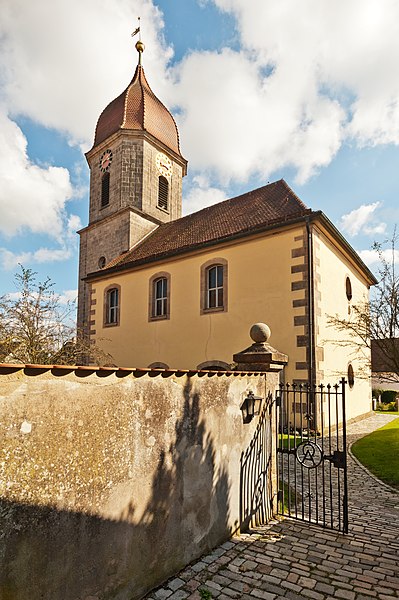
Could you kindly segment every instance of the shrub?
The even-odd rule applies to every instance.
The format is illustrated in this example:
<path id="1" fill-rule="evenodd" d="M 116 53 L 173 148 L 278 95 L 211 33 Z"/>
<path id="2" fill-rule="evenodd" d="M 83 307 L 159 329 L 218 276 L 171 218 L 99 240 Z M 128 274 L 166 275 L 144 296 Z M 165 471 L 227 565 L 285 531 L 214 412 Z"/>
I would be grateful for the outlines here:
<path id="1" fill-rule="evenodd" d="M 384 404 L 388 404 L 394 402 L 395 402 L 397 393 L 395 390 L 384 390 L 381 395 L 381 402 Z"/>

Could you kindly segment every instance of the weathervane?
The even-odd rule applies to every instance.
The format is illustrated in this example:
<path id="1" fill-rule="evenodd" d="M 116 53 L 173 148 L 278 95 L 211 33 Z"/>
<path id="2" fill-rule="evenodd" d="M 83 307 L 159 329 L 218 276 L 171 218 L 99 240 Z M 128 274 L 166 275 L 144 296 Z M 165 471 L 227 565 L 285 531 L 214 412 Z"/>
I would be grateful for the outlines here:
<path id="1" fill-rule="evenodd" d="M 138 17 L 138 27 L 132 32 L 131 37 L 133 37 L 138 34 L 139 34 L 139 40 L 136 42 L 135 47 L 139 54 L 139 65 L 141 65 L 141 57 L 143 50 L 144 52 L 145 47 L 142 41 L 141 40 L 141 36 L 140 17 Z"/>

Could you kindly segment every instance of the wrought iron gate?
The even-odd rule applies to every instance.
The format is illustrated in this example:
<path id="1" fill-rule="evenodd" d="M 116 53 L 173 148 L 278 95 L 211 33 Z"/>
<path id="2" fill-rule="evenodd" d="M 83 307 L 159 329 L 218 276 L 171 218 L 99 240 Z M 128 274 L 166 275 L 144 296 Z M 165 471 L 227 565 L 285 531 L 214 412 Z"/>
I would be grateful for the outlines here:
<path id="1" fill-rule="evenodd" d="M 269 521 L 273 514 L 272 497 L 272 437 L 272 428 L 271 424 L 273 396 L 269 393 L 252 440 L 247 449 L 241 456 L 240 475 L 240 526 L 242 531 L 252 527 L 256 527 Z"/>
<path id="2" fill-rule="evenodd" d="M 348 533 L 347 470 L 345 396 L 345 379 L 341 379 L 338 385 L 322 385 L 317 386 L 288 384 L 281 386 L 276 398 L 276 457 L 278 492 L 278 513 L 301 520 L 319 524 L 324 527 L 338 530 L 344 533 Z"/>

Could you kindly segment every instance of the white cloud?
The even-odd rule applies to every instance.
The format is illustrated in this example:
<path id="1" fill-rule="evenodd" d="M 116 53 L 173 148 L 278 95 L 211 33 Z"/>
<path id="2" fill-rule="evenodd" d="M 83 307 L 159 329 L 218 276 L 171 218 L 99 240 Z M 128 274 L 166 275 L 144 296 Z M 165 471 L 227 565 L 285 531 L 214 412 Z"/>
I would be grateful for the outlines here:
<path id="1" fill-rule="evenodd" d="M 399 38 L 396 25 L 399 21 L 399 3 L 395 0 L 278 0 L 213 0 L 219 9 L 234 13 L 242 46 L 236 51 L 226 48 L 218 52 L 193 52 L 172 69 L 167 66 L 173 50 L 164 42 L 162 14 L 152 0 L 115 0 L 111 3 L 104 0 L 36 0 L 2 0 L 0 75 L 2 103 L 9 114 L 23 114 L 43 125 L 65 132 L 72 143 L 80 143 L 86 148 L 91 145 L 97 118 L 107 103 L 118 95 L 130 80 L 138 58 L 129 32 L 135 27 L 137 15 L 141 14 L 145 47 L 144 64 L 151 86 L 165 105 L 179 108 L 178 117 L 183 150 L 194 172 L 206 171 L 213 181 L 224 185 L 232 180 L 245 181 L 255 175 L 269 180 L 275 170 L 289 167 L 296 169 L 298 182 L 303 183 L 332 160 L 346 138 L 353 139 L 359 144 L 399 143 L 399 79 L 393 76 L 399 59 Z M 38 169 L 41 181 L 65 190 L 66 181 L 58 168 L 31 166 L 31 177 Z M 41 216 L 50 220 L 63 209 L 55 200 L 49 207 L 44 207 Z M 18 229 L 18 218 L 8 214 L 8 231 Z M 198 186 L 197 192 L 207 203 L 213 193 Z M 19 143 L 19 154 L 23 157 L 25 151 Z M 193 207 L 200 204 L 192 196 Z"/>
<path id="2" fill-rule="evenodd" d="M 375 250 L 363 250 L 358 252 L 359 255 L 364 262 L 370 267 L 371 267 L 381 264 L 380 258 L 380 254 Z M 396 263 L 399 263 L 399 250 L 395 250 L 393 255 L 392 250 L 386 249 L 381 252 L 381 256 L 387 263 L 391 263 L 393 256 Z"/>
<path id="3" fill-rule="evenodd" d="M 62 294 L 59 294 L 59 300 L 60 304 L 67 304 L 74 303 L 77 299 L 78 294 L 78 290 L 76 289 L 72 289 L 74 290 L 64 290 Z"/>
<path id="4" fill-rule="evenodd" d="M 3 48 L 0 58 L 0 75 L 3 87 L 3 100 L 13 113 L 26 115 L 43 125 L 65 131 L 72 140 L 84 142 L 85 148 L 93 141 L 96 120 L 105 106 L 124 89 L 132 77 L 137 60 L 137 54 L 130 34 L 137 22 L 137 15 L 141 15 L 147 49 L 145 55 L 146 70 L 151 74 L 158 68 L 162 74 L 158 77 L 161 88 L 165 83 L 163 75 L 165 63 L 172 54 L 157 35 L 162 26 L 161 13 L 150 0 L 114 0 L 110 3 L 103 0 L 37 0 L 31 3 L 24 0 L 2 0 L 1 7 L 0 37 Z"/>
<path id="5" fill-rule="evenodd" d="M 40 167 L 31 162 L 27 154 L 27 140 L 17 125 L 0 112 L 0 205 L 1 209 L 0 232 L 7 235 L 14 235 L 25 228 L 35 233 L 44 233 L 56 237 L 61 234 L 63 226 L 63 214 L 65 203 L 72 195 L 72 187 L 67 169 L 58 167 Z"/>
<path id="6" fill-rule="evenodd" d="M 211 205 L 218 203 L 226 199 L 225 193 L 220 189 L 210 186 L 209 180 L 204 176 L 197 176 L 193 178 L 193 185 L 183 200 L 183 210 L 184 214 L 189 214 Z"/>
<path id="7" fill-rule="evenodd" d="M 374 202 L 376 203 L 362 205 L 358 208 L 342 216 L 339 225 L 343 231 L 351 236 L 355 236 L 361 232 L 370 235 L 384 233 L 386 228 L 386 224 L 381 222 L 376 223 L 370 222 L 374 220 L 376 208 L 380 207 L 380 202 Z"/>
<path id="8" fill-rule="evenodd" d="M 298 169 L 298 179 L 301 183 L 320 167 L 327 164 L 339 148 L 342 138 L 343 111 L 337 102 L 326 97 L 317 98 L 313 86 L 298 86 L 288 79 L 289 73 L 278 73 L 265 77 L 262 73 L 262 63 L 245 53 L 226 49 L 219 53 L 192 53 L 175 70 L 176 82 L 176 100 L 182 108 L 182 113 L 178 118 L 184 150 L 195 169 L 205 170 L 217 176 L 223 184 L 231 180 L 246 181 L 251 174 L 258 174 L 265 180 L 277 169 L 291 164 Z"/>
<path id="9" fill-rule="evenodd" d="M 189 56 L 178 70 L 179 79 L 177 96 L 183 107 L 184 113 L 181 123 L 184 146 L 194 168 L 213 168 L 221 178 L 246 179 L 252 174 L 261 174 L 267 177 L 273 170 L 290 165 L 297 169 L 297 179 L 301 184 L 321 167 L 329 164 L 344 140 L 354 138 L 358 144 L 399 143 L 399 80 L 394 75 L 399 58 L 399 37 L 396 30 L 399 17 L 399 3 L 393 0 L 306 0 L 299 2 L 293 0 L 213 0 L 219 9 L 235 13 L 242 48 L 236 53 L 226 50 L 218 54 L 195 53 Z"/>
<path id="10" fill-rule="evenodd" d="M 39 264 L 65 261 L 71 258 L 72 254 L 72 249 L 67 247 L 63 248 L 43 248 L 45 247 L 37 249 L 39 250 L 17 253 L 15 253 L 5 248 L 0 248 L 0 263 L 3 269 L 8 270 L 13 270 L 20 264 L 26 266 L 34 264 Z"/>

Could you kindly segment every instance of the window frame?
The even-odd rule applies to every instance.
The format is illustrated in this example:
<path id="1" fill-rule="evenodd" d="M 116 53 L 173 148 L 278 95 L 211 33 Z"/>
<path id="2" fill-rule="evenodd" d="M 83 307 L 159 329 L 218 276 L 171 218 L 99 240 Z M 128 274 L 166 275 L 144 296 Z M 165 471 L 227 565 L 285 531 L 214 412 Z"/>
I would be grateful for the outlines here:
<path id="1" fill-rule="evenodd" d="M 169 187 L 170 187 L 168 178 L 163 175 L 159 175 L 158 180 L 158 189 L 157 208 L 166 212 L 169 212 Z M 166 208 L 164 205 L 164 198 L 161 204 L 161 192 L 166 193 Z"/>
<path id="2" fill-rule="evenodd" d="M 351 302 L 353 297 L 353 289 L 351 280 L 349 276 L 347 275 L 345 279 L 345 289 L 346 297 L 348 302 Z"/>
<path id="3" fill-rule="evenodd" d="M 149 292 L 148 315 L 148 320 L 153 321 L 166 320 L 170 319 L 171 279 L 170 273 L 161 271 L 154 274 L 149 281 Z M 156 294 L 156 283 L 162 280 L 166 280 L 166 296 L 158 298 Z M 166 306 L 165 312 L 161 314 L 156 314 L 156 302 L 159 301 L 164 302 Z"/>
<path id="4" fill-rule="evenodd" d="M 226 259 L 218 257 L 208 261 L 201 266 L 201 275 L 200 290 L 201 300 L 200 313 L 205 314 L 221 312 L 227 312 L 228 306 L 228 264 Z M 212 289 L 216 290 L 216 295 L 218 295 L 218 291 L 222 288 L 223 298 L 222 305 L 214 306 L 209 306 L 209 294 L 210 290 L 209 283 L 209 272 L 216 267 L 222 267 L 223 270 L 222 275 L 222 286 L 218 285 L 218 281 L 216 279 L 216 286 Z"/>
<path id="5" fill-rule="evenodd" d="M 121 286 L 117 284 L 111 284 L 105 288 L 104 293 L 103 318 L 103 327 L 110 327 L 119 326 L 120 322 L 121 300 Z M 116 306 L 110 306 L 111 293 L 117 291 L 117 302 Z M 116 312 L 115 320 L 110 321 L 110 312 L 111 310 Z"/>
<path id="6" fill-rule="evenodd" d="M 347 380 L 350 391 L 353 388 L 355 384 L 355 375 L 352 363 L 348 363 L 347 372 Z"/>

